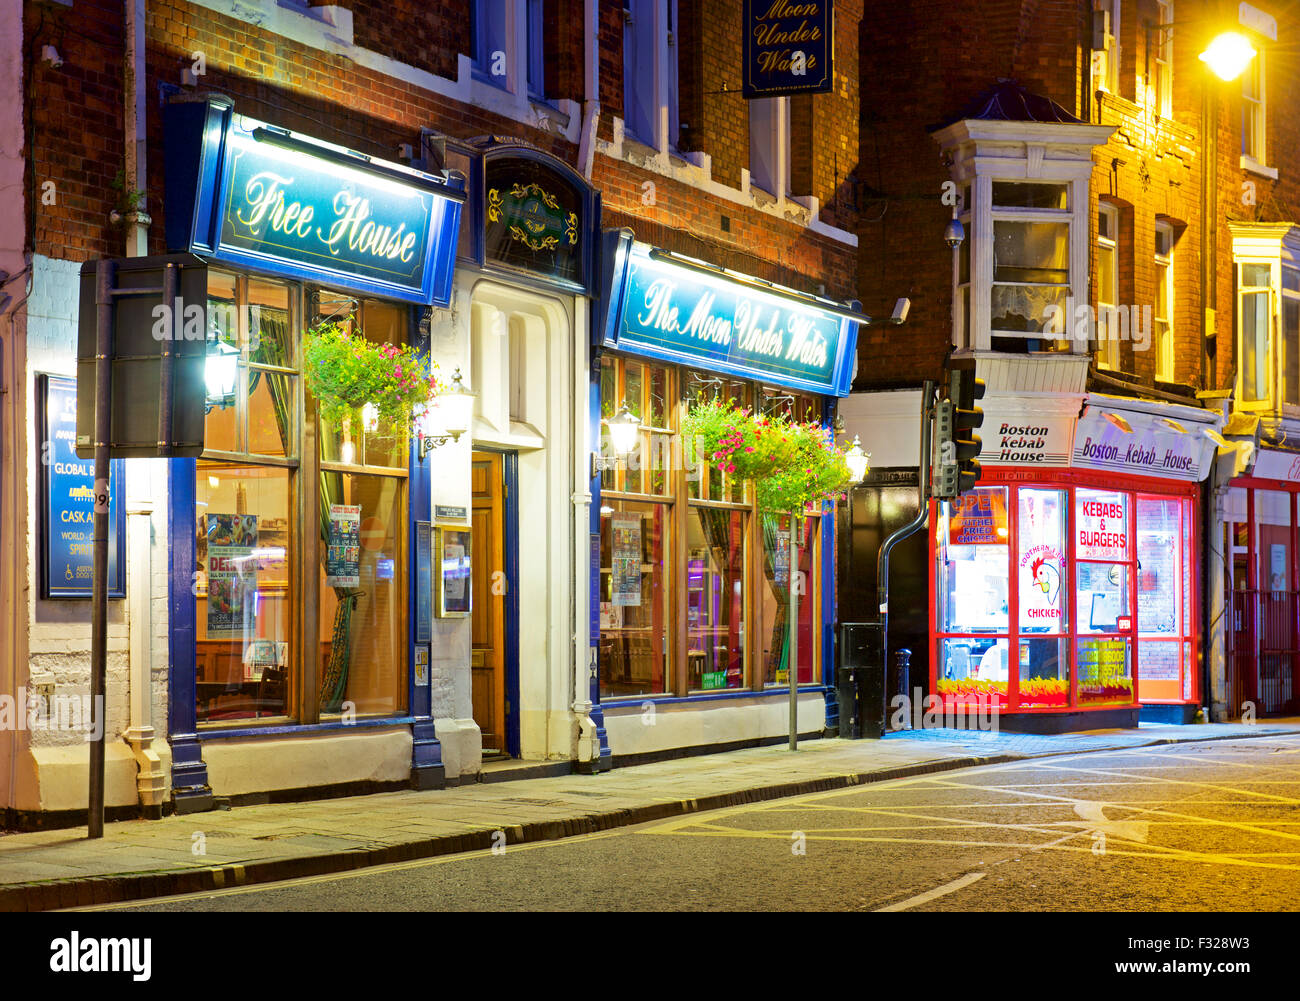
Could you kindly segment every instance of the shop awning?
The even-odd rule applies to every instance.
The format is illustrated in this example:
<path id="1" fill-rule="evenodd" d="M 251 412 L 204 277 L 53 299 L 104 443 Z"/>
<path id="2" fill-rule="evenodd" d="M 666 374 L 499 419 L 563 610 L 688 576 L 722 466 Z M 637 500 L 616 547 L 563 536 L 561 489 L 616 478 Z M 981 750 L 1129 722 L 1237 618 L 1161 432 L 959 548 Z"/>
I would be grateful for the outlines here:
<path id="1" fill-rule="evenodd" d="M 1199 482 L 1209 474 L 1214 461 L 1218 442 L 1223 441 L 1218 432 L 1222 420 L 1216 412 L 1194 407 L 1094 394 L 1090 394 L 1076 426 L 1071 461 L 1073 467 Z"/>

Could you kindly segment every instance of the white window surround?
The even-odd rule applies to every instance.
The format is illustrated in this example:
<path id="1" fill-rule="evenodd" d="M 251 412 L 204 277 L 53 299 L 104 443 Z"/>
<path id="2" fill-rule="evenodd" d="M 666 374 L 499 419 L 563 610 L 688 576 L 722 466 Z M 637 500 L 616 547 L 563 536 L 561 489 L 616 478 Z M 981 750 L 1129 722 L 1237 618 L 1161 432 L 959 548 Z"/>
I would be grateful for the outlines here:
<path id="1" fill-rule="evenodd" d="M 1243 410 L 1278 413 L 1281 409 L 1282 338 L 1281 315 L 1283 298 L 1295 298 L 1295 294 L 1282 289 L 1282 267 L 1300 268 L 1300 226 L 1289 223 L 1248 223 L 1228 221 L 1233 244 L 1235 326 L 1239 342 L 1244 329 L 1242 314 L 1242 295 L 1237 283 L 1241 265 L 1258 265 L 1270 267 L 1267 377 L 1268 391 L 1266 399 L 1251 401 L 1244 400 L 1245 382 L 1244 364 L 1239 365 L 1236 385 L 1234 391 L 1237 407 Z M 1239 357 L 1245 358 L 1243 347 L 1238 343 Z M 1288 407 L 1288 412 L 1300 413 L 1296 408 Z"/>
<path id="2" fill-rule="evenodd" d="M 1156 356 L 1155 377 L 1158 381 L 1173 382 L 1175 377 L 1175 360 L 1174 355 L 1175 333 L 1174 321 L 1175 305 L 1174 297 L 1175 281 L 1175 249 L 1176 237 L 1173 225 L 1158 219 L 1155 225 L 1155 247 L 1156 281 L 1163 284 L 1165 315 L 1161 317 L 1153 302 L 1153 325 L 1152 334 Z M 1164 254 L 1159 250 L 1162 233 L 1166 239 L 1168 248 Z M 1159 327 L 1161 321 L 1164 325 L 1163 335 Z"/>
<path id="3" fill-rule="evenodd" d="M 959 187 L 971 184 L 970 239 L 971 340 L 962 347 L 980 352 L 992 351 L 990 324 L 994 264 L 992 184 L 996 181 L 1051 181 L 1068 183 L 1070 229 L 1069 264 L 1071 295 L 1076 303 L 1090 303 L 1088 290 L 1090 186 L 1093 148 L 1104 144 L 1115 130 L 1110 126 L 966 119 L 933 133 L 933 138 L 952 158 L 951 176 Z M 1088 343 L 1072 340 L 1070 352 L 1086 359 Z M 954 299 L 959 296 L 954 272 Z M 942 232 L 935 232 L 934 239 L 941 240 Z"/>
<path id="4" fill-rule="evenodd" d="M 406 82 L 430 93 L 463 104 L 472 105 L 532 127 L 548 130 L 578 148 L 583 136 L 583 110 L 577 101 L 559 99 L 554 106 L 532 102 L 526 97 L 474 79 L 473 61 L 465 54 L 459 56 L 456 80 L 442 77 L 354 44 L 352 12 L 338 7 L 297 8 L 279 5 L 275 0 L 191 0 L 197 6 L 258 27 L 304 45 L 348 59 L 360 67 Z M 655 173 L 721 200 L 779 218 L 850 247 L 858 247 L 857 234 L 821 222 L 817 197 L 788 197 L 777 202 L 751 194 L 743 172 L 741 188 L 735 188 L 713 179 L 711 157 L 704 153 L 651 152 L 636 142 L 624 142 L 622 117 L 612 114 L 613 140 L 594 139 L 593 152 Z M 526 53 L 522 53 L 523 62 L 516 78 L 526 80 Z M 596 122 L 589 125 L 594 136 Z"/>
<path id="5" fill-rule="evenodd" d="M 1119 274 L 1118 233 L 1120 222 L 1120 212 L 1114 205 L 1100 204 L 1098 208 L 1098 235 L 1097 240 L 1098 254 L 1097 331 L 1100 341 L 1098 348 L 1098 365 L 1102 368 L 1118 371 L 1121 367 L 1121 356 L 1119 340 L 1106 335 L 1110 332 L 1103 327 L 1103 319 L 1109 315 L 1104 311 L 1109 307 L 1119 307 Z M 1103 250 L 1109 251 L 1110 301 L 1103 298 L 1105 286 L 1102 268 L 1107 266 L 1104 262 Z M 1102 219 L 1106 220 L 1106 236 L 1102 232 Z"/>

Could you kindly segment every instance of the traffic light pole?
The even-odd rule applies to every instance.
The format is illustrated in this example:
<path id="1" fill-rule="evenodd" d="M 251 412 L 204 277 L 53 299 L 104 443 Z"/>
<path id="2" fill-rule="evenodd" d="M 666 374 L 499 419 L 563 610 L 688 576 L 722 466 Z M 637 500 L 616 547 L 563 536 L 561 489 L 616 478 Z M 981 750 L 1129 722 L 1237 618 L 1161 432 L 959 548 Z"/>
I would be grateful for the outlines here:
<path id="1" fill-rule="evenodd" d="M 936 383 L 928 380 L 923 383 L 921 410 L 921 436 L 918 485 L 919 507 L 917 516 L 911 523 L 896 530 L 882 544 L 879 551 L 877 573 L 880 625 L 880 663 L 882 671 L 888 672 L 888 638 L 889 570 L 890 554 L 895 545 L 908 537 L 927 524 L 929 495 L 928 482 L 931 466 L 931 420 Z M 884 684 L 884 690 L 887 698 L 889 684 Z"/>

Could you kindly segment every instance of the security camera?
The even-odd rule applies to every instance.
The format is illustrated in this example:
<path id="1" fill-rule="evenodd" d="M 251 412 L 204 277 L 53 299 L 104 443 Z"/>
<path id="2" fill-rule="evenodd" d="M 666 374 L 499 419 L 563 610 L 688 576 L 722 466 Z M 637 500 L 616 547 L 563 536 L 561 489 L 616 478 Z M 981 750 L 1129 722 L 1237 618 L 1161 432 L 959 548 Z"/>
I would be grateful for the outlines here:
<path id="1" fill-rule="evenodd" d="M 945 241 L 951 249 L 957 249 L 965 239 L 964 228 L 959 220 L 954 218 L 950 220 L 945 229 L 944 236 Z"/>
<path id="2" fill-rule="evenodd" d="M 894 324 L 901 324 L 905 322 L 910 312 L 910 298 L 899 298 L 896 302 L 890 321 Z"/>

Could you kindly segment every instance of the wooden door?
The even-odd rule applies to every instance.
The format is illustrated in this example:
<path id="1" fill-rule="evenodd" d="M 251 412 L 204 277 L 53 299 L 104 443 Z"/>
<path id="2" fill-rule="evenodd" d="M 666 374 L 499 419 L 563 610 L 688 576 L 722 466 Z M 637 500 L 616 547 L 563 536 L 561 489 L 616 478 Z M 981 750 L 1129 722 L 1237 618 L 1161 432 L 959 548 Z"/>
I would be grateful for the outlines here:
<path id="1" fill-rule="evenodd" d="M 472 458 L 472 533 L 474 552 L 472 563 L 472 647 L 471 658 L 473 718 L 482 731 L 483 751 L 505 753 L 504 591 L 503 522 L 504 493 L 502 474 L 502 456 L 493 453 L 474 452 Z"/>

